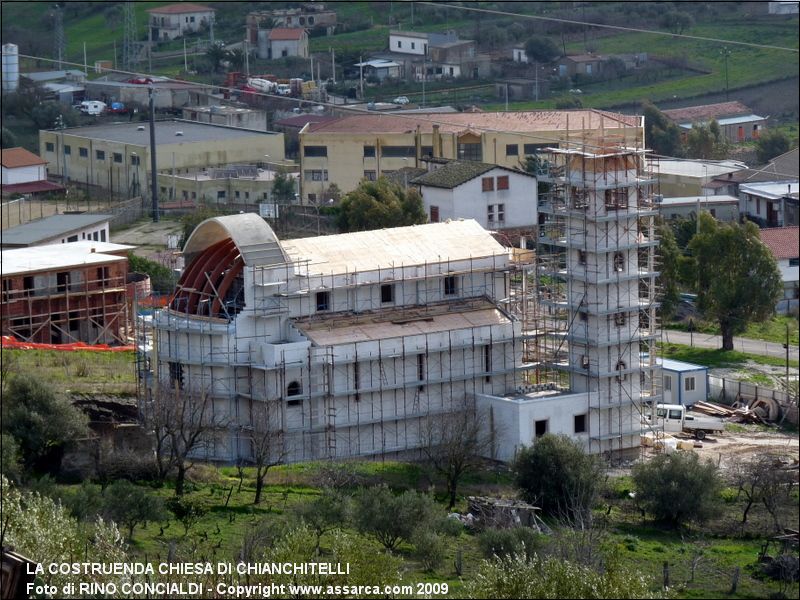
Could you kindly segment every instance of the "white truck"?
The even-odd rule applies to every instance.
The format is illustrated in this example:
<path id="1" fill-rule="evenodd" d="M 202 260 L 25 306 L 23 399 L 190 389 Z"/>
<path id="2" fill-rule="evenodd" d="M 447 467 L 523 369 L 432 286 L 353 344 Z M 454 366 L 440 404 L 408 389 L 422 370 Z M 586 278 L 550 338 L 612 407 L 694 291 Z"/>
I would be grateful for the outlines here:
<path id="1" fill-rule="evenodd" d="M 81 101 L 79 110 L 84 114 L 95 116 L 102 114 L 106 109 L 106 104 L 100 101 L 90 100 L 86 101 Z"/>
<path id="2" fill-rule="evenodd" d="M 724 421 L 718 418 L 690 412 L 684 405 L 670 404 L 657 404 L 654 426 L 667 432 L 681 432 L 692 433 L 698 441 L 704 439 L 707 433 L 723 432 L 725 425 Z M 649 421 L 653 422 L 652 417 L 648 413 L 647 417 Z"/>

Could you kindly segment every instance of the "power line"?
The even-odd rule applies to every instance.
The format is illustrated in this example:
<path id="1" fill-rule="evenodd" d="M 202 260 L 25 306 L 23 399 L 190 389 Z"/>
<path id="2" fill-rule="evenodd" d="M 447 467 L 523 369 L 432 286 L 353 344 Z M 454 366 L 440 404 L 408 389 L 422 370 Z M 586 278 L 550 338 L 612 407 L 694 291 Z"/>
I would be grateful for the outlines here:
<path id="1" fill-rule="evenodd" d="M 464 5 L 446 4 L 436 2 L 420 1 L 419 4 L 440 8 L 451 8 L 482 13 L 513 17 L 594 27 L 664 36 L 675 38 L 680 38 L 711 42 L 744 46 L 757 48 L 778 50 L 799 53 L 798 49 L 771 45 L 759 44 L 755 43 L 681 34 L 652 30 L 604 24 L 553 17 L 523 14 Z"/>
<path id="2" fill-rule="evenodd" d="M 582 140 L 564 139 L 560 140 L 530 132 L 514 132 L 516 136 L 540 142 L 545 142 L 562 147 L 569 147 L 587 150 L 608 151 L 608 146 L 601 143 L 596 144 Z M 392 112 L 385 116 L 407 119 L 414 124 L 425 123 L 448 126 L 467 127 L 460 123 L 449 122 L 438 113 L 404 113 Z M 620 124 L 632 129 L 640 128 L 640 125 L 631 125 L 623 122 L 617 114 L 599 109 L 580 109 L 584 111 L 592 111 L 611 122 L 608 126 Z M 351 113 L 355 115 L 374 115 L 375 113 L 356 108 L 329 102 L 313 101 L 314 104 Z M 194 81 L 178 79 L 159 75 L 160 79 L 167 82 L 213 87 L 231 92 L 241 92 L 236 88 L 202 83 Z M 507 133 L 503 130 L 477 125 L 470 125 L 468 129 L 489 133 Z M 248 92 L 249 95 L 269 98 L 286 99 L 285 96 L 263 92 Z M 103 69 L 106 71 L 125 75 L 138 76 L 142 73 L 115 69 Z M 21 58 L 53 62 L 53 59 L 29 55 L 19 54 Z M 63 61 L 67 65 L 74 65 L 82 67 L 84 63 L 75 63 Z M 563 129 L 555 131 L 566 132 L 568 137 L 571 130 Z M 312 102 L 306 100 L 298 99 L 298 102 Z"/>

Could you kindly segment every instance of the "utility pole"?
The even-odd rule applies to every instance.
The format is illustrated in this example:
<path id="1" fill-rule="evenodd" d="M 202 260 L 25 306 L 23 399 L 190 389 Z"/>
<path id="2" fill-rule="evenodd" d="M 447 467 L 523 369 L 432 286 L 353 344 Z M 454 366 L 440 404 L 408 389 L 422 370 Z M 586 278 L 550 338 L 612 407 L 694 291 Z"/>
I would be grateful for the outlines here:
<path id="1" fill-rule="evenodd" d="M 360 92 L 361 100 L 363 103 L 364 97 L 364 91 L 363 68 L 363 55 L 360 55 L 359 63 L 360 77 Z"/>
<path id="2" fill-rule="evenodd" d="M 333 47 L 330 48 L 331 58 L 331 68 L 332 78 L 333 84 L 336 84 L 335 58 L 335 52 Z"/>
<path id="3" fill-rule="evenodd" d="M 152 215 L 153 222 L 159 222 L 158 191 L 157 182 L 156 159 L 155 121 L 154 116 L 154 89 L 151 85 L 149 88 L 149 119 L 150 141 L 151 175 Z"/>
<path id="4" fill-rule="evenodd" d="M 729 87 L 728 64 L 728 58 L 732 52 L 725 46 L 722 51 L 721 51 L 723 55 L 725 63 L 725 85 L 726 101 L 730 100 L 729 99 Z"/>
<path id="5" fill-rule="evenodd" d="M 122 69 L 126 71 L 135 71 L 138 64 L 138 50 L 136 28 L 135 7 L 133 1 L 126 1 L 123 5 L 123 37 L 122 60 Z"/>
<path id="6" fill-rule="evenodd" d="M 791 388 L 789 380 L 789 360 L 790 338 L 790 334 L 789 325 L 787 322 L 786 327 L 786 340 L 784 346 L 786 352 L 785 357 L 785 386 L 787 397 L 791 397 Z"/>
<path id="7" fill-rule="evenodd" d="M 66 46 L 63 22 L 63 12 L 64 2 L 57 2 L 54 6 L 54 54 L 57 61 L 58 68 L 60 71 L 63 67 L 63 61 L 65 57 L 65 48 Z"/>

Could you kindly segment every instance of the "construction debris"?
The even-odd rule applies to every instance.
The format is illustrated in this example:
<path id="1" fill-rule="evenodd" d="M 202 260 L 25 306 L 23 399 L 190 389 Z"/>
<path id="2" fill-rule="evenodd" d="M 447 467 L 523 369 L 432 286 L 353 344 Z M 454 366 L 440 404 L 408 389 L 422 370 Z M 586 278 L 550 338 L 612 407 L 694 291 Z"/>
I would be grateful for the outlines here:
<path id="1" fill-rule="evenodd" d="M 703 414 L 725 418 L 734 423 L 758 423 L 769 425 L 779 420 L 781 413 L 781 407 L 776 400 L 769 398 L 747 398 L 740 395 L 731 407 L 711 402 L 701 401 L 693 405 L 692 410 Z"/>
<path id="2" fill-rule="evenodd" d="M 541 509 L 532 505 L 519 500 L 469 496 L 468 501 L 468 515 L 476 528 L 483 529 L 489 528 L 500 529 L 508 529 L 518 527 L 530 527 L 540 533 L 551 533 L 550 529 L 537 514 Z"/>

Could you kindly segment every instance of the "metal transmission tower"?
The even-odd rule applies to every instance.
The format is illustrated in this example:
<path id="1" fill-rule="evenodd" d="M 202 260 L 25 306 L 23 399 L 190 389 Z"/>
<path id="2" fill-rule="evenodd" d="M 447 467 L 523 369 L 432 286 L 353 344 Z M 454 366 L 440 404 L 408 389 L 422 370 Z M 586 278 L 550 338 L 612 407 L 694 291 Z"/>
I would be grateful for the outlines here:
<path id="1" fill-rule="evenodd" d="M 136 19 L 134 2 L 130 1 L 126 1 L 123 6 L 123 38 L 122 61 L 122 69 L 128 71 L 134 71 L 138 65 L 139 59 L 139 45 L 137 41 L 137 36 Z"/>
<path id="2" fill-rule="evenodd" d="M 53 5 L 54 27 L 54 56 L 57 61 L 57 67 L 59 70 L 63 68 L 63 61 L 65 57 L 65 51 L 66 45 L 63 22 L 63 14 L 64 2 L 57 2 Z"/>

